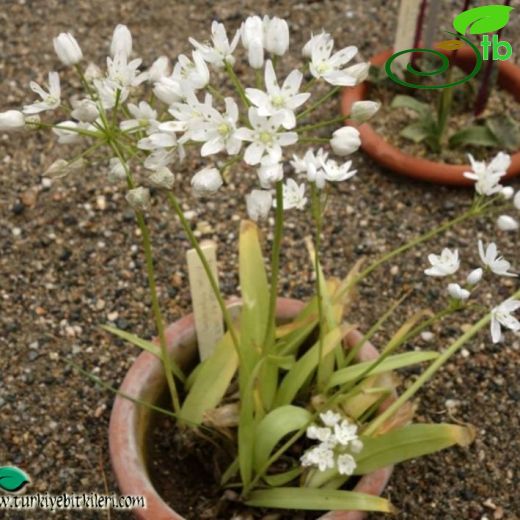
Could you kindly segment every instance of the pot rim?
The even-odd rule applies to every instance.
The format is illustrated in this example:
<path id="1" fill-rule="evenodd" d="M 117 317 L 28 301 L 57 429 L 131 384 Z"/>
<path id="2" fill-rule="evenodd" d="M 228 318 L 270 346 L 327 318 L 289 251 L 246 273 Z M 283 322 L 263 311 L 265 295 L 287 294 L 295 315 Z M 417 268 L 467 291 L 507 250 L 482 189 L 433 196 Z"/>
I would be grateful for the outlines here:
<path id="1" fill-rule="evenodd" d="M 147 459 L 145 451 L 148 434 L 147 430 L 153 411 L 123 396 L 126 395 L 145 402 L 157 402 L 165 387 L 162 363 L 157 357 L 148 352 L 142 352 L 129 369 L 120 388 L 120 393 L 116 396 L 110 417 L 109 432 L 110 458 L 119 488 L 123 495 L 140 495 L 145 497 L 146 509 L 133 509 L 134 516 L 140 520 L 184 520 L 184 518 L 174 511 L 161 497 L 155 489 L 148 474 Z M 196 358 L 196 335 L 193 315 L 189 314 L 167 327 L 165 332 L 168 348 L 181 366 L 186 366 Z M 392 474 L 393 467 L 387 467 L 361 477 L 354 491 L 380 495 Z M 305 305 L 299 300 L 286 298 L 277 298 L 277 317 L 282 320 L 292 319 Z M 319 518 L 330 520 L 361 520 L 365 516 L 363 512 L 355 511 L 332 511 Z M 372 359 L 379 355 L 377 350 L 368 342 L 363 345 L 360 354 L 360 360 Z M 352 346 L 363 337 L 358 331 L 351 331 L 344 339 L 344 343 Z"/>
<path id="2" fill-rule="evenodd" d="M 464 178 L 463 173 L 471 170 L 470 165 L 456 165 L 429 160 L 406 153 L 391 144 L 368 123 L 359 124 L 349 119 L 345 124 L 350 126 L 354 126 L 359 130 L 361 139 L 361 148 L 376 162 L 396 173 L 419 180 L 434 183 L 456 186 L 474 186 L 474 181 Z M 520 67 L 509 61 L 499 62 L 498 84 L 514 96 L 517 102 L 520 102 Z M 341 97 L 341 110 L 344 115 L 350 114 L 351 107 L 354 102 L 364 100 L 368 91 L 368 85 L 366 81 L 356 86 L 343 89 Z M 472 68 L 475 59 L 472 50 L 468 47 L 462 47 L 456 54 L 454 60 L 456 64 L 462 68 Z M 511 154 L 511 165 L 503 179 L 510 179 L 520 173 L 520 151 Z M 380 52 L 373 56 L 369 63 L 381 67 L 393 53 L 392 48 Z M 437 49 L 451 58 L 451 51 Z"/>

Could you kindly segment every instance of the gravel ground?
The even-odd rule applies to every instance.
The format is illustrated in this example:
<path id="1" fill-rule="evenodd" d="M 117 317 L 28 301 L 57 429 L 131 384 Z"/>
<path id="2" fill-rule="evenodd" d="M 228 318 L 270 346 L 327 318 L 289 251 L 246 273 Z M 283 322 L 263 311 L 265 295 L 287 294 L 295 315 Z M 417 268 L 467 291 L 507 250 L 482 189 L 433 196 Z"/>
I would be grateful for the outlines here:
<path id="1" fill-rule="evenodd" d="M 0 292 L 2 301 L 0 319 L 0 464 L 16 464 L 32 477 L 31 492 L 116 492 L 107 454 L 107 427 L 113 396 L 98 389 L 66 364 L 71 359 L 117 386 L 139 351 L 109 338 L 97 326 L 108 321 L 146 337 L 153 335 L 137 230 L 119 189 L 104 182 L 103 171 L 94 168 L 60 182 L 48 183 L 42 173 L 63 151 L 49 135 L 0 136 Z M 72 29 L 89 58 L 102 64 L 113 27 L 120 22 L 128 24 L 135 37 L 135 47 L 147 65 L 159 54 L 174 56 L 187 48 L 187 35 L 204 39 L 215 16 L 234 27 L 245 14 L 268 12 L 290 18 L 293 41 L 301 45 L 313 30 L 328 28 L 342 45 L 357 43 L 364 57 L 391 45 L 398 1 L 220 1 L 98 0 L 62 1 L 0 0 L 0 108 L 15 107 L 28 99 L 29 80 L 44 81 L 47 71 L 58 67 L 50 39 L 59 32 Z M 417 420 L 472 422 L 477 428 L 477 439 L 469 449 L 454 449 L 398 467 L 386 492 L 399 509 L 398 519 L 520 519 L 519 379 L 520 341 L 511 334 L 503 345 L 491 346 L 486 332 L 470 343 L 421 394 Z M 360 174 L 332 197 L 325 232 L 323 260 L 328 273 L 342 276 L 360 255 L 375 256 L 427 229 L 470 203 L 471 192 L 406 182 L 382 170 L 360 153 L 355 160 Z M 463 227 L 379 270 L 362 287 L 353 318 L 365 330 L 400 292 L 413 288 L 413 294 L 376 341 L 382 341 L 408 316 L 421 307 L 436 307 L 444 286 L 422 275 L 426 253 L 447 246 L 463 248 L 466 271 L 476 263 L 475 239 L 496 236 L 493 221 Z M 187 195 L 187 180 L 179 184 L 179 194 L 196 214 L 193 223 L 201 236 L 219 242 L 221 282 L 226 294 L 235 294 L 236 240 L 239 218 L 243 216 L 245 183 L 235 182 L 224 196 L 204 206 Z M 163 309 L 171 322 L 190 310 L 184 263 L 186 240 L 162 203 L 154 206 L 150 219 L 157 256 L 161 258 L 158 274 Z M 283 294 L 304 298 L 311 290 L 309 266 L 301 241 L 311 228 L 299 213 L 290 215 L 283 257 Z M 494 285 L 482 286 L 481 295 L 486 304 L 507 296 L 518 285 L 515 279 L 494 280 Z M 438 348 L 463 330 L 470 317 L 464 316 L 436 330 L 444 342 L 428 346 Z M 518 236 L 499 233 L 497 240 L 504 255 L 518 265 Z M 3 513 L 2 519 L 49 518 L 45 512 Z M 513 20 L 504 34 L 519 49 L 520 35 L 518 20 Z M 55 514 L 56 518 L 109 518 L 102 513 Z M 189 160 L 178 172 L 187 178 L 200 164 Z M 446 2 L 444 20 L 451 20 L 453 2 Z M 446 400 L 456 405 L 448 410 Z"/>

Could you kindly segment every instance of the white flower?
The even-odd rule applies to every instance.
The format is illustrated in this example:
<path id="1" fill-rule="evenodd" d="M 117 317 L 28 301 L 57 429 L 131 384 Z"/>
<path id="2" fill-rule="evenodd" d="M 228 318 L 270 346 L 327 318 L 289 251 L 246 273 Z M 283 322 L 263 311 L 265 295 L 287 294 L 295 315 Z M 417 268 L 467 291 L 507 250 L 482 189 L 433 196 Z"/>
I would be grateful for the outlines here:
<path id="1" fill-rule="evenodd" d="M 257 69 L 262 68 L 264 61 L 264 28 L 262 20 L 259 16 L 249 16 L 243 23 L 240 31 L 242 44 L 248 52 L 248 61 L 251 67 Z"/>
<path id="2" fill-rule="evenodd" d="M 353 453 L 360 453 L 363 448 L 363 442 L 359 439 L 355 439 L 351 441 L 349 448 Z"/>
<path id="3" fill-rule="evenodd" d="M 327 410 L 326 412 L 322 413 L 320 413 L 320 418 L 324 425 L 329 427 L 333 427 L 337 424 L 338 424 L 341 419 L 341 415 L 332 411 L 333 410 Z"/>
<path id="4" fill-rule="evenodd" d="M 32 104 L 23 106 L 23 112 L 30 115 L 39 113 L 48 110 L 52 110 L 58 108 L 61 102 L 61 92 L 59 76 L 57 72 L 49 72 L 48 80 L 49 86 L 49 92 L 46 91 L 35 82 L 30 82 L 30 88 L 41 97 L 42 101 L 36 102 Z"/>
<path id="5" fill-rule="evenodd" d="M 168 57 L 163 55 L 156 59 L 148 70 L 147 75 L 148 80 L 152 82 L 157 82 L 170 75 L 170 61 Z"/>
<path id="6" fill-rule="evenodd" d="M 133 117 L 133 119 L 124 120 L 120 124 L 120 128 L 124 131 L 136 131 L 145 129 L 151 132 L 158 131 L 157 113 L 147 102 L 142 101 L 137 105 L 130 103 L 127 104 L 128 110 Z"/>
<path id="7" fill-rule="evenodd" d="M 271 60 L 267 60 L 265 67 L 265 83 L 267 92 L 254 88 L 247 88 L 246 91 L 247 98 L 257 107 L 259 116 L 271 116 L 280 113 L 284 116 L 282 124 L 287 130 L 296 127 L 296 119 L 294 111 L 308 100 L 310 93 L 299 93 L 299 90 L 303 76 L 298 70 L 294 70 L 287 76 L 281 88 L 278 84 Z"/>
<path id="8" fill-rule="evenodd" d="M 381 104 L 378 102 L 367 100 L 365 101 L 358 101 L 353 104 L 351 109 L 350 118 L 359 122 L 364 122 L 370 119 L 379 111 Z"/>
<path id="9" fill-rule="evenodd" d="M 348 420 L 344 419 L 339 423 L 335 424 L 334 429 L 334 435 L 338 443 L 346 447 L 349 443 L 358 438 L 357 431 L 357 425 L 350 423 Z"/>
<path id="10" fill-rule="evenodd" d="M 520 308 L 520 300 L 508 299 L 495 308 L 491 312 L 491 334 L 493 343 L 498 343 L 502 338 L 501 326 L 516 332 L 520 331 L 520 322 L 510 314 Z"/>
<path id="11" fill-rule="evenodd" d="M 132 51 L 132 36 L 127 26 L 119 23 L 116 27 L 113 33 L 111 44 L 110 53 L 113 58 L 118 54 L 121 53 L 128 57 L 129 57 Z"/>
<path id="12" fill-rule="evenodd" d="M 199 105 L 203 120 L 192 123 L 189 127 L 189 135 L 192 140 L 205 143 L 201 149 L 201 156 L 205 157 L 225 150 L 230 155 L 234 155 L 238 154 L 242 146 L 242 142 L 236 135 L 236 127 L 239 117 L 239 110 L 237 105 L 233 98 L 225 97 L 225 103 L 226 111 L 223 115 L 210 105 Z"/>
<path id="13" fill-rule="evenodd" d="M 497 225 L 500 230 L 505 231 L 515 231 L 519 229 L 519 225 L 518 221 L 511 217 L 506 215 L 501 215 L 497 220 Z"/>
<path id="14" fill-rule="evenodd" d="M 338 472 L 342 475 L 352 475 L 357 465 L 352 455 L 348 454 L 342 454 L 337 457 L 337 464 Z"/>
<path id="15" fill-rule="evenodd" d="M 310 52 L 311 63 L 309 64 L 311 74 L 318 79 L 322 78 L 330 84 L 338 86 L 354 86 L 358 81 L 356 77 L 350 73 L 349 68 L 342 69 L 357 53 L 357 47 L 353 46 L 349 46 L 337 52 L 331 56 L 334 43 L 332 37 L 327 33 L 322 33 L 310 39 L 305 52 Z"/>
<path id="16" fill-rule="evenodd" d="M 246 197 L 246 202 L 247 212 L 250 219 L 256 221 L 267 218 L 268 215 L 272 206 L 272 195 L 270 191 L 266 190 L 252 190 Z"/>
<path id="17" fill-rule="evenodd" d="M 476 181 L 475 186 L 477 193 L 488 196 L 501 192 L 503 188 L 500 184 L 500 180 L 505 174 L 511 162 L 510 156 L 500 151 L 495 158 L 487 166 L 485 162 L 475 160 L 471 154 L 468 154 L 472 168 L 472 172 L 464 172 L 464 176 L 469 179 Z"/>
<path id="18" fill-rule="evenodd" d="M 128 191 L 125 198 L 132 208 L 136 211 L 142 211 L 147 210 L 150 206 L 150 193 L 148 189 L 143 187 L 138 187 Z"/>
<path id="19" fill-rule="evenodd" d="M 282 180 L 284 175 L 283 166 L 284 165 L 280 162 L 272 159 L 268 156 L 264 156 L 262 160 L 259 167 L 257 172 L 260 183 L 262 188 L 267 189 L 271 188 L 275 183 Z"/>
<path id="20" fill-rule="evenodd" d="M 515 208 L 520 210 L 520 191 L 519 191 L 515 194 L 513 202 L 515 207 Z"/>
<path id="21" fill-rule="evenodd" d="M 481 268 L 477 268 L 470 272 L 467 277 L 466 280 L 469 285 L 475 285 L 482 279 L 483 273 L 483 269 Z"/>
<path id="22" fill-rule="evenodd" d="M 309 165 L 313 164 L 315 168 L 320 168 L 323 161 L 327 161 L 328 157 L 328 153 L 321 147 L 315 154 L 312 149 L 308 149 L 302 159 L 298 155 L 293 155 L 293 160 L 290 162 L 297 174 L 308 174 Z"/>
<path id="23" fill-rule="evenodd" d="M 79 101 L 73 102 L 72 104 L 74 108 L 71 113 L 71 116 L 75 119 L 81 122 L 91 123 L 96 120 L 99 116 L 99 112 L 96 103 L 90 99 L 85 98 Z"/>
<path id="24" fill-rule="evenodd" d="M 266 15 L 263 19 L 263 26 L 264 48 L 272 54 L 280 56 L 284 55 L 288 49 L 289 45 L 289 28 L 286 21 L 277 17 L 270 18 Z"/>
<path id="25" fill-rule="evenodd" d="M 257 109 L 251 107 L 249 110 L 249 119 L 252 129 L 243 127 L 237 130 L 236 135 L 237 138 L 251 143 L 246 149 L 244 156 L 245 162 L 250 165 L 255 165 L 259 163 L 264 155 L 267 154 L 275 161 L 279 161 L 282 156 L 282 147 L 294 144 L 298 141 L 298 134 L 295 132 L 280 132 L 278 131 L 284 119 L 284 115 L 280 113 L 270 117 L 263 117 L 259 115 Z"/>
<path id="26" fill-rule="evenodd" d="M 120 103 L 125 102 L 129 94 L 129 89 L 111 80 L 105 79 L 104 80 L 96 79 L 94 81 L 94 85 L 99 96 L 102 105 L 105 110 L 111 110 L 115 105 L 118 98 Z"/>
<path id="27" fill-rule="evenodd" d="M 149 176 L 148 179 L 149 184 L 153 186 L 153 187 L 171 190 L 173 187 L 175 179 L 174 174 L 166 167 L 161 167 L 156 171 Z"/>
<path id="28" fill-rule="evenodd" d="M 340 156 L 344 156 L 349 155 L 357 151 L 361 145 L 360 135 L 358 130 L 356 128 L 349 126 L 344 126 L 334 132 L 330 143 L 334 153 Z"/>
<path id="29" fill-rule="evenodd" d="M 76 130 L 83 128 L 82 124 L 77 122 L 68 120 L 59 123 L 59 128 L 53 128 L 52 130 L 58 137 L 58 143 L 63 144 L 73 144 L 81 142 L 82 137 Z M 70 127 L 70 130 L 65 129 Z"/>
<path id="30" fill-rule="evenodd" d="M 506 261 L 503 257 L 499 255 L 496 244 L 493 242 L 489 243 L 485 250 L 483 243 L 480 239 L 478 242 L 478 249 L 481 260 L 486 267 L 496 274 L 504 276 L 516 277 L 518 275 L 510 272 L 509 271 L 511 266 L 510 262 Z"/>
<path id="31" fill-rule="evenodd" d="M 224 67 L 226 62 L 232 66 L 234 65 L 235 61 L 233 54 L 240 38 L 240 31 L 236 32 L 230 44 L 226 30 L 223 24 L 213 20 L 211 28 L 211 34 L 212 46 L 207 44 L 202 44 L 192 38 L 189 38 L 190 43 L 198 50 L 205 61 L 219 67 Z"/>
<path id="32" fill-rule="evenodd" d="M 468 299 L 470 295 L 470 291 L 467 290 L 463 288 L 458 284 L 454 283 L 450 283 L 448 286 L 448 292 L 451 297 L 457 300 L 459 300 L 463 301 Z"/>
<path id="33" fill-rule="evenodd" d="M 324 189 L 325 181 L 332 182 L 340 182 L 348 179 L 354 176 L 357 172 L 357 170 L 350 170 L 353 161 L 348 161 L 340 165 L 334 160 L 321 161 L 321 168 L 316 168 L 313 163 L 309 163 L 307 175 L 308 180 L 315 183 L 318 189 Z"/>
<path id="34" fill-rule="evenodd" d="M 351 76 L 355 78 L 357 84 L 358 84 L 364 81 L 368 78 L 370 69 L 370 63 L 359 63 L 348 67 L 345 71 Z"/>
<path id="35" fill-rule="evenodd" d="M 427 276 L 442 277 L 456 273 L 460 266 L 460 263 L 458 250 L 453 251 L 447 248 L 444 248 L 440 255 L 429 254 L 428 259 L 432 266 L 424 271 Z"/>
<path id="36" fill-rule="evenodd" d="M 159 81 L 155 83 L 153 92 L 156 97 L 161 101 L 169 105 L 179 101 L 183 98 L 183 90 L 180 82 L 175 80 L 170 77 L 162 77 Z"/>
<path id="37" fill-rule="evenodd" d="M 334 467 L 334 452 L 324 444 L 321 444 L 308 450 L 307 450 L 301 458 L 301 462 L 303 467 L 312 466 L 316 466 L 321 471 L 325 471 Z"/>
<path id="38" fill-rule="evenodd" d="M 125 168 L 119 158 L 115 157 L 110 159 L 109 165 L 109 169 L 108 178 L 110 182 L 115 182 L 126 179 L 126 173 Z"/>
<path id="39" fill-rule="evenodd" d="M 177 140 L 175 134 L 171 132 L 158 132 L 150 134 L 148 137 L 139 140 L 137 144 L 138 148 L 144 150 L 148 150 L 152 151 L 165 148 L 171 148 L 177 146 Z"/>
<path id="40" fill-rule="evenodd" d="M 143 61 L 138 58 L 128 62 L 128 56 L 123 52 L 118 52 L 113 58 L 107 57 L 107 78 L 113 83 L 115 88 L 119 89 L 127 87 L 134 87 L 139 85 L 147 79 L 147 73 L 139 73 L 139 67 Z"/>
<path id="41" fill-rule="evenodd" d="M 321 442 L 327 441 L 331 438 L 332 434 L 331 428 L 327 427 L 320 427 L 313 424 L 307 428 L 306 433 L 307 438 L 313 440 L 317 440 Z"/>
<path id="42" fill-rule="evenodd" d="M 156 149 L 146 158 L 143 164 L 146 169 L 154 171 L 158 170 L 162 167 L 167 166 L 172 163 L 175 158 L 175 150 L 160 149 Z M 179 152 L 181 151 L 179 147 Z"/>
<path id="43" fill-rule="evenodd" d="M 181 83 L 186 83 L 190 88 L 198 90 L 204 88 L 209 82 L 210 77 L 208 68 L 200 52 L 198 51 L 193 51 L 192 56 L 193 60 L 191 60 L 184 54 L 179 55 L 178 60 L 174 67 L 172 78 L 173 79 Z"/>
<path id="44" fill-rule="evenodd" d="M 223 181 L 219 171 L 216 168 L 206 167 L 195 174 L 191 181 L 192 188 L 196 196 L 204 196 L 209 195 L 217 191 L 222 185 Z"/>
<path id="45" fill-rule="evenodd" d="M 25 124 L 25 119 L 23 113 L 17 110 L 8 110 L 0 113 L 0 131 L 11 131 L 18 130 L 24 128 Z"/>
<path id="46" fill-rule="evenodd" d="M 67 66 L 74 65 L 80 62 L 83 58 L 82 51 L 78 43 L 71 33 L 60 33 L 57 37 L 53 39 L 53 44 L 55 52 L 62 63 Z"/>
<path id="47" fill-rule="evenodd" d="M 301 183 L 299 186 L 293 179 L 289 178 L 283 186 L 283 204 L 284 210 L 287 210 L 295 208 L 300 210 L 304 209 L 308 198 L 305 197 L 305 184 Z M 273 204 L 276 208 L 276 201 L 273 201 Z"/>
<path id="48" fill-rule="evenodd" d="M 507 187 L 502 188 L 501 193 L 502 197 L 506 200 L 510 200 L 513 196 L 514 194 L 514 190 L 511 186 L 507 186 Z"/>

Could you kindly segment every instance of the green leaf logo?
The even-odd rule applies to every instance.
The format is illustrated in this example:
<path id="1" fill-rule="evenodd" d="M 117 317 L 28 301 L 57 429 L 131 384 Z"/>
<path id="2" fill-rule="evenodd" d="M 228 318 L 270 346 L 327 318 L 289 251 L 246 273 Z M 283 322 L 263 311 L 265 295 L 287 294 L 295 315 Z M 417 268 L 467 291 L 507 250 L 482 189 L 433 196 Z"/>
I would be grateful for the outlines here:
<path id="1" fill-rule="evenodd" d="M 4 466 L 6 467 L 0 467 L 0 490 L 12 493 L 19 491 L 27 484 L 31 481 L 29 478 L 23 471 L 16 467 Z"/>
<path id="2" fill-rule="evenodd" d="M 461 34 L 466 34 L 469 28 L 469 34 L 480 34 L 496 32 L 505 26 L 508 22 L 510 17 L 510 13 L 513 7 L 501 5 L 491 5 L 487 6 L 483 6 L 464 11 L 455 18 L 453 25 L 456 31 Z"/>

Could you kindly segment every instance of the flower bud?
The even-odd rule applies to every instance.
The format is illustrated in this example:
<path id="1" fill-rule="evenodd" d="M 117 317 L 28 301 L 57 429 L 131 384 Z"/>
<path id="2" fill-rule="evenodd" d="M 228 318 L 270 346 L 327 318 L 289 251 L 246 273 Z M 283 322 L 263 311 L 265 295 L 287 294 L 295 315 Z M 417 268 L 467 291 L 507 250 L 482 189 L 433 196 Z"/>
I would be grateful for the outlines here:
<path id="1" fill-rule="evenodd" d="M 256 16 L 251 16 L 246 19 L 241 28 L 241 38 L 243 46 L 248 52 L 248 60 L 251 67 L 257 69 L 263 67 L 264 59 L 264 26 L 260 17 Z"/>
<path id="2" fill-rule="evenodd" d="M 169 105 L 180 100 L 183 96 L 182 88 L 180 84 L 176 81 L 170 78 L 166 77 L 155 83 L 153 91 L 155 96 L 161 101 Z"/>
<path id="3" fill-rule="evenodd" d="M 263 189 L 267 189 L 272 188 L 273 184 L 283 179 L 283 166 L 281 162 L 271 160 L 268 156 L 261 161 L 261 164 L 258 170 L 258 175 L 260 183 Z"/>
<path id="4" fill-rule="evenodd" d="M 477 284 L 482 278 L 483 274 L 483 269 L 481 268 L 477 268 L 470 272 L 466 279 L 468 284 L 473 286 Z"/>
<path id="5" fill-rule="evenodd" d="M 250 194 L 246 195 L 246 202 L 247 212 L 250 219 L 256 221 L 267 218 L 267 217 L 272 206 L 272 195 L 270 191 L 264 190 L 252 190 Z"/>
<path id="6" fill-rule="evenodd" d="M 83 99 L 75 104 L 74 109 L 71 113 L 71 116 L 75 119 L 82 122 L 90 123 L 94 121 L 98 118 L 99 114 L 97 107 L 95 102 L 89 99 Z"/>
<path id="7" fill-rule="evenodd" d="M 497 220 L 497 225 L 500 230 L 505 231 L 515 231 L 519 229 L 519 225 L 518 221 L 511 217 L 506 215 L 501 215 Z"/>
<path id="8" fill-rule="evenodd" d="M 518 191 L 514 197 L 514 198 L 513 202 L 516 209 L 520 210 L 520 191 Z"/>
<path id="9" fill-rule="evenodd" d="M 148 180 L 153 187 L 171 190 L 173 187 L 175 179 L 174 174 L 167 167 L 163 167 L 151 174 Z"/>
<path id="10" fill-rule="evenodd" d="M 264 16 L 263 22 L 264 28 L 264 46 L 267 51 L 273 54 L 280 56 L 284 55 L 288 49 L 289 45 L 289 28 L 286 21 L 277 17 L 271 19 L 267 16 Z"/>
<path id="11" fill-rule="evenodd" d="M 513 197 L 514 193 L 514 189 L 510 186 L 506 186 L 508 187 L 503 187 L 500 193 L 505 200 L 509 200 Z"/>
<path id="12" fill-rule="evenodd" d="M 457 300 L 461 300 L 462 301 L 468 299 L 470 295 L 470 293 L 468 290 L 464 289 L 458 284 L 454 283 L 450 283 L 448 286 L 448 291 L 451 297 Z"/>
<path id="13" fill-rule="evenodd" d="M 358 150 L 361 144 L 359 131 L 355 128 L 346 126 L 335 131 L 330 142 L 332 148 L 335 153 L 340 156 L 346 156 L 351 154 Z"/>
<path id="14" fill-rule="evenodd" d="M 74 130 L 80 129 L 79 124 L 73 121 L 68 120 L 59 123 L 60 128 L 53 128 L 52 130 L 58 137 L 58 143 L 63 144 L 73 144 L 81 142 L 82 136 Z M 70 127 L 70 130 L 65 129 Z"/>
<path id="15" fill-rule="evenodd" d="M 121 162 L 119 158 L 115 157 L 110 159 L 108 176 L 108 180 L 115 183 L 115 182 L 126 179 L 126 172 L 124 166 Z"/>
<path id="16" fill-rule="evenodd" d="M 67 66 L 75 65 L 81 61 L 83 57 L 82 51 L 76 39 L 69 33 L 60 33 L 57 37 L 53 39 L 53 44 L 55 52 L 62 63 Z"/>
<path id="17" fill-rule="evenodd" d="M 87 67 L 84 74 L 86 80 L 91 82 L 96 79 L 100 79 L 103 75 L 103 74 L 99 66 L 94 63 L 91 62 Z"/>
<path id="18" fill-rule="evenodd" d="M 21 129 L 25 127 L 25 119 L 23 114 L 21 111 L 13 110 L 8 110 L 0 113 L 0 131 L 13 131 Z"/>
<path id="19" fill-rule="evenodd" d="M 377 113 L 381 106 L 379 102 L 377 102 L 366 100 L 368 101 L 359 101 L 354 103 L 351 110 L 350 118 L 355 120 L 359 122 L 363 122 L 367 121 L 373 117 Z"/>
<path id="20" fill-rule="evenodd" d="M 250 194 L 246 195 L 246 201 L 247 211 L 249 218 L 255 221 L 267 218 L 273 203 L 271 191 L 266 190 L 252 190 Z"/>
<path id="21" fill-rule="evenodd" d="M 151 66 L 148 72 L 148 79 L 153 82 L 156 82 L 169 75 L 170 71 L 170 64 L 168 56 L 161 56 L 155 60 Z"/>
<path id="22" fill-rule="evenodd" d="M 129 190 L 125 197 L 130 206 L 136 211 L 142 211 L 147 210 L 150 206 L 150 193 L 148 189 L 143 187 L 138 187 L 133 189 Z"/>
<path id="23" fill-rule="evenodd" d="M 70 173 L 78 172 L 85 167 L 86 161 L 82 158 L 80 158 L 69 162 L 63 159 L 59 159 L 53 162 L 49 168 L 43 173 L 52 179 L 56 179 L 64 177 Z"/>
<path id="24" fill-rule="evenodd" d="M 132 37 L 130 32 L 127 26 L 122 24 L 116 26 L 114 31 L 111 44 L 110 53 L 113 58 L 117 53 L 122 53 L 129 57 L 132 51 Z"/>
<path id="25" fill-rule="evenodd" d="M 196 196 L 202 196 L 209 195 L 217 191 L 222 186 L 223 182 L 222 178 L 218 169 L 208 167 L 201 170 L 194 175 L 191 181 L 193 191 Z"/>

